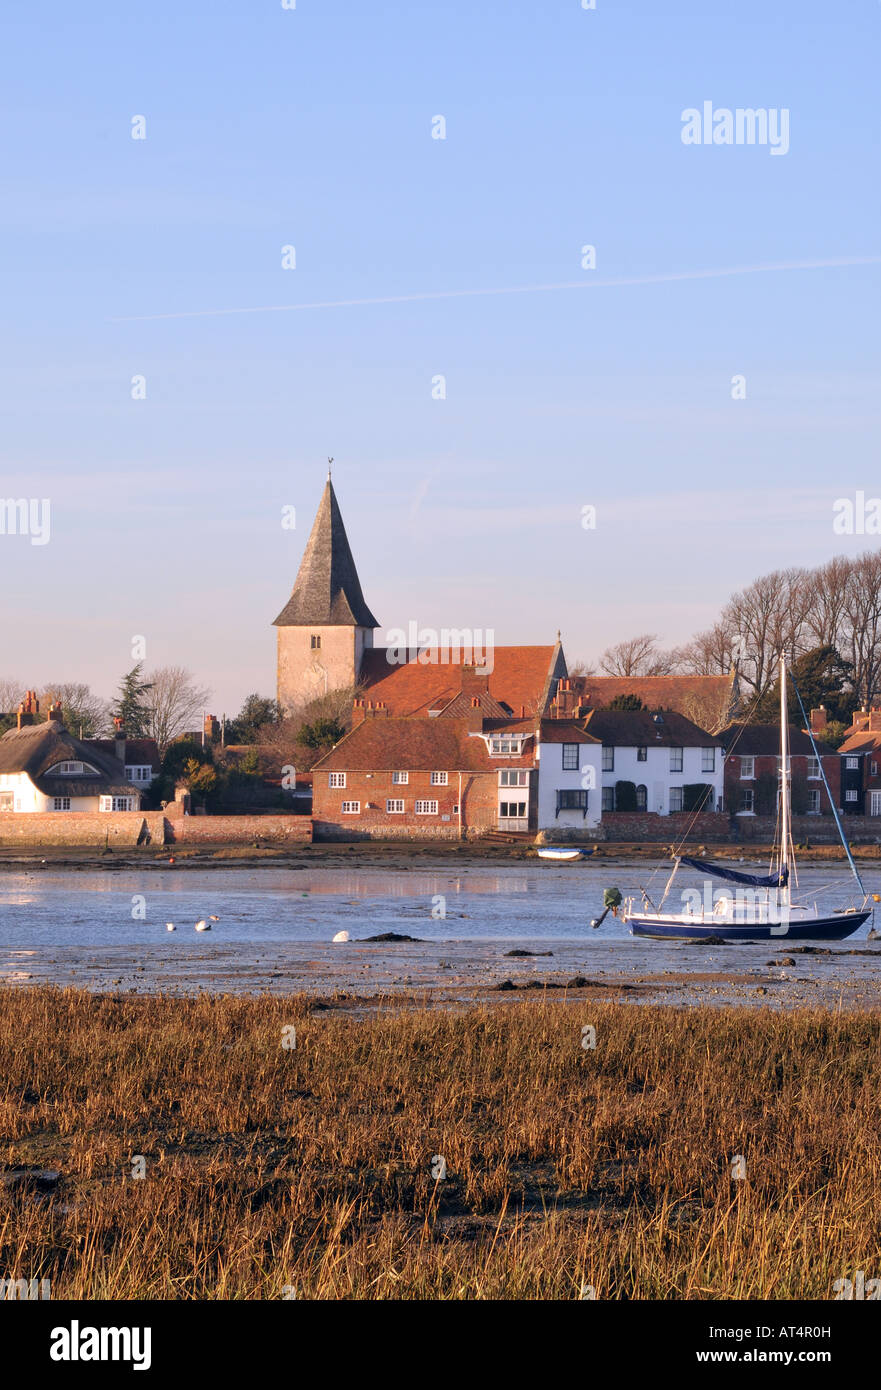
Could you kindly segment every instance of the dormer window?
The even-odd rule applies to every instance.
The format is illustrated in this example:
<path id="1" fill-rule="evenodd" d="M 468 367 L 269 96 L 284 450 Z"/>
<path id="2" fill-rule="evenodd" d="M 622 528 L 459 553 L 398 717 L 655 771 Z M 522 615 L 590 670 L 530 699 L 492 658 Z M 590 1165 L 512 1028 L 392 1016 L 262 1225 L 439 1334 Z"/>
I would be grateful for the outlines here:
<path id="1" fill-rule="evenodd" d="M 489 739 L 489 752 L 492 757 L 515 756 L 521 756 L 526 736 L 521 734 L 506 734 L 491 735 Z"/>
<path id="2" fill-rule="evenodd" d="M 97 769 L 90 764 L 74 760 L 67 760 L 54 765 L 48 769 L 45 775 L 50 776 L 67 776 L 100 775 Z"/>

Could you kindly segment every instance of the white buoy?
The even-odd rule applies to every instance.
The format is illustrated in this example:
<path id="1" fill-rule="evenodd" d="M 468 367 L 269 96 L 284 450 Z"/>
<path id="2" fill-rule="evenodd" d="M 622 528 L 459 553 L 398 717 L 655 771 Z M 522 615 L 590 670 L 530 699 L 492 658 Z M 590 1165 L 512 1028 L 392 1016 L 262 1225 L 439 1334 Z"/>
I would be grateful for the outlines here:
<path id="1" fill-rule="evenodd" d="M 176 930 L 175 924 L 171 922 L 166 922 L 166 930 L 170 932 Z"/>
<path id="2" fill-rule="evenodd" d="M 345 943 L 351 941 L 350 934 L 344 930 L 337 933 L 332 939 L 334 943 Z"/>
<path id="3" fill-rule="evenodd" d="M 209 923 L 203 919 L 195 924 L 195 930 L 198 932 L 204 932 L 212 930 Z"/>
<path id="4" fill-rule="evenodd" d="M 215 915 L 209 915 L 208 921 L 216 922 L 220 920 L 219 916 Z"/>

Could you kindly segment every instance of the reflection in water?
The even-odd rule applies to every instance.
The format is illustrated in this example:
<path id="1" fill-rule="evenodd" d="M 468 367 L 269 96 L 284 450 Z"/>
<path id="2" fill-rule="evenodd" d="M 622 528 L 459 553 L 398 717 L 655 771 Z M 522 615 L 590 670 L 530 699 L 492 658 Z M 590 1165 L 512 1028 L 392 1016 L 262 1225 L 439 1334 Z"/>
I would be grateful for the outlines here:
<path id="1" fill-rule="evenodd" d="M 616 883 L 626 895 L 651 880 L 652 866 L 643 863 L 567 866 L 467 867 L 373 868 L 243 869 L 134 869 L 0 874 L 0 949 L 8 960 L 12 949 L 115 945 L 135 948 L 155 944 L 159 936 L 169 957 L 198 940 L 205 949 L 220 950 L 227 944 L 330 942 L 338 930 L 347 930 L 354 939 L 392 931 L 431 941 L 530 941 L 554 939 L 587 942 L 632 941 L 621 921 L 609 916 L 598 933 L 591 932 L 590 921 L 600 912 L 603 890 Z M 821 908 L 828 890 L 828 869 L 803 867 L 802 890 L 817 891 Z M 195 922 L 214 913 L 219 918 L 210 937 L 194 937 Z M 131 915 L 142 895 L 146 917 Z M 165 922 L 176 922 L 177 933 L 166 936 Z M 655 866 L 653 873 L 666 875 L 667 864 Z"/>

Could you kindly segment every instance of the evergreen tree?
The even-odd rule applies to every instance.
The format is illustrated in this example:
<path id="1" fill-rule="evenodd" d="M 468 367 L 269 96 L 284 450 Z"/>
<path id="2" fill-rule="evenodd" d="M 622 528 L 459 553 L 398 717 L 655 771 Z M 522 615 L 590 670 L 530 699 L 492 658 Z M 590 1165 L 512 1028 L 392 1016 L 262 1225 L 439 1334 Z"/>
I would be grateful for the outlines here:
<path id="1" fill-rule="evenodd" d="M 140 738 L 149 736 L 150 710 L 143 697 L 153 688 L 151 684 L 142 680 L 142 663 L 139 663 L 123 677 L 119 689 L 117 700 L 111 711 L 112 719 L 121 719 L 123 729 L 127 737 Z"/>

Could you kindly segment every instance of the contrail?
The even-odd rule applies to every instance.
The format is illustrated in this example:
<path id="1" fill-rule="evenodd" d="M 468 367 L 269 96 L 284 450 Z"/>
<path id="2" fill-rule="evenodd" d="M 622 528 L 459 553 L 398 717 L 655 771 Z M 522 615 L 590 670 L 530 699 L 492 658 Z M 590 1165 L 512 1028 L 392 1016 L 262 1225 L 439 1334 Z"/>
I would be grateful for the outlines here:
<path id="1" fill-rule="evenodd" d="M 483 296 L 525 294 L 556 291 L 635 286 L 780 271 L 806 270 L 880 264 L 881 256 L 858 257 L 771 263 L 699 270 L 688 270 L 606 279 L 587 278 L 575 281 L 504 287 L 421 292 L 403 295 L 223 309 L 212 309 L 114 317 L 110 322 L 125 322 L 227 316 L 242 314 L 275 313 L 334 308 L 368 306 Z"/>

